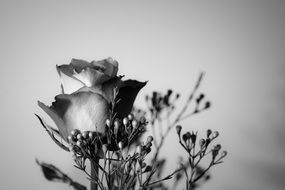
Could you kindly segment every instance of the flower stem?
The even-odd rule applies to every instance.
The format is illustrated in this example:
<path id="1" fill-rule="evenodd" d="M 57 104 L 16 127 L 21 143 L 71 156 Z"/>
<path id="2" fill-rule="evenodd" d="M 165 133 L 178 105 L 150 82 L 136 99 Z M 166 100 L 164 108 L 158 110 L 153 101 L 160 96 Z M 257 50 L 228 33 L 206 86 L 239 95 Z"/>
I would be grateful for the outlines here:
<path id="1" fill-rule="evenodd" d="M 91 161 L 91 178 L 94 179 L 99 179 L 98 176 L 99 167 L 98 169 L 99 159 L 95 158 L 97 159 L 95 159 Z M 98 190 L 98 186 L 96 182 L 95 184 L 94 181 L 89 182 L 91 183 L 91 189 L 89 190 Z"/>

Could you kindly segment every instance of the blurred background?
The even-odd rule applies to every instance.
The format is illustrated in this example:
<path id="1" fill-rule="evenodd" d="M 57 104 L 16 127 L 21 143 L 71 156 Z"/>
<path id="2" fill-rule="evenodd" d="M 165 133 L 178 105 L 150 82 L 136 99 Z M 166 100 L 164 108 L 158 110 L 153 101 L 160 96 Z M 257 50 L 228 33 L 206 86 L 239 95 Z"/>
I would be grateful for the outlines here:
<path id="1" fill-rule="evenodd" d="M 89 61 L 112 57 L 119 62 L 119 73 L 129 78 L 149 81 L 138 97 L 136 105 L 144 107 L 144 95 L 156 90 L 165 92 L 170 87 L 181 94 L 182 99 L 186 97 L 194 85 L 200 71 L 207 72 L 200 91 L 204 92 L 213 105 L 210 109 L 183 122 L 184 130 L 199 130 L 201 134 L 209 128 L 221 132 L 218 140 L 229 153 L 224 163 L 211 171 L 212 179 L 200 188 L 206 190 L 215 189 L 224 190 L 229 189 L 280 190 L 285 188 L 285 139 L 285 85 L 285 1 L 226 1 L 222 0 L 206 1 L 79 1 L 72 0 L 22 1 L 0 0 L 0 58 L 1 62 L 0 77 L 1 146 L 0 169 L 0 189 L 52 189 L 56 190 L 71 189 L 67 186 L 46 181 L 40 169 L 35 162 L 35 158 L 54 164 L 74 178 L 78 177 L 80 182 L 88 184 L 85 176 L 72 166 L 71 155 L 57 147 L 51 140 L 41 126 L 33 113 L 38 113 L 48 121 L 48 117 L 37 105 L 37 99 L 49 104 L 60 91 L 60 81 L 55 68 L 56 64 L 68 64 L 72 58 L 84 59 Z M 183 151 L 178 144 L 175 131 L 171 131 L 161 156 L 168 157 L 167 170 L 171 171 L 175 169 L 178 155 L 183 155 Z"/>

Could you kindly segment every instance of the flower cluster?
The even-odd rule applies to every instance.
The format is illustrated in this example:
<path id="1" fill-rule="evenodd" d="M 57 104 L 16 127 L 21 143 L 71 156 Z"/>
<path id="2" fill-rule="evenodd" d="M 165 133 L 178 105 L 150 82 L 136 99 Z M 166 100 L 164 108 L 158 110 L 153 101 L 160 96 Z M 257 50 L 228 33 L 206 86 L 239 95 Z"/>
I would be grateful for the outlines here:
<path id="1" fill-rule="evenodd" d="M 56 125 L 56 129 L 47 124 L 40 116 L 36 115 L 47 132 L 57 145 L 66 150 L 71 152 L 75 163 L 74 166 L 86 174 L 91 183 L 91 190 L 103 190 L 156 189 L 168 189 L 162 182 L 175 176 L 173 187 L 182 179 L 182 174 L 185 174 L 187 190 L 193 190 L 201 180 L 209 178 L 208 172 L 211 167 L 221 163 L 227 152 L 221 150 L 221 144 L 216 144 L 209 150 L 210 143 L 220 135 L 217 131 L 208 130 L 205 138 L 197 140 L 197 132 L 187 132 L 181 135 L 182 127 L 177 123 L 191 116 L 209 108 L 211 104 L 201 92 L 197 97 L 196 93 L 204 74 L 200 75 L 196 85 L 182 108 L 175 117 L 172 117 L 177 107 L 175 103 L 181 96 L 169 89 L 165 94 L 154 91 L 151 96 L 146 96 L 146 102 L 149 109 L 145 111 L 132 107 L 138 93 L 147 83 L 134 80 L 122 80 L 123 76 L 117 76 L 118 68 L 118 62 L 110 58 L 104 60 L 87 62 L 83 60 L 73 59 L 69 65 L 61 65 L 56 67 L 61 80 L 62 93 L 57 96 L 50 107 L 39 101 L 39 106 L 49 115 Z M 175 126 L 180 144 L 187 153 L 187 162 L 181 160 L 180 167 L 165 177 L 160 177 L 167 159 L 159 158 L 159 153 L 168 134 Z M 78 190 L 86 190 L 85 186 L 74 181 L 56 167 L 52 165 L 37 161 L 41 167 L 47 179 L 67 183 Z M 148 120 L 144 117 L 148 115 L 153 134 L 147 138 L 143 143 L 140 139 L 146 130 Z M 201 160 L 210 154 L 212 155 L 209 165 L 205 168 L 201 167 Z M 189 112 L 188 107 L 192 100 L 196 100 L 194 110 Z M 87 171 L 86 161 L 90 161 L 91 172 Z M 158 130 L 154 126 L 159 125 Z M 159 136 L 155 133 L 159 130 Z"/>
<path id="2" fill-rule="evenodd" d="M 206 181 L 209 177 L 208 172 L 212 166 L 222 163 L 222 159 L 227 156 L 227 151 L 221 151 L 221 145 L 219 144 L 214 145 L 209 151 L 208 149 L 211 143 L 219 136 L 219 132 L 217 131 L 212 132 L 209 128 L 206 133 L 206 138 L 202 138 L 197 142 L 197 132 L 187 132 L 182 135 L 181 134 L 182 127 L 177 124 L 176 129 L 180 144 L 188 154 L 188 158 L 186 163 L 180 165 L 186 174 L 187 182 L 186 189 L 193 189 L 198 186 L 198 181 L 204 178 Z M 210 154 L 213 155 L 212 156 L 206 168 L 202 168 L 200 165 L 203 158 Z M 187 168 L 191 168 L 189 174 L 187 172 Z"/>
<path id="3" fill-rule="evenodd" d="M 89 62 L 77 59 L 73 59 L 69 65 L 65 65 L 57 66 L 57 70 L 62 82 L 62 94 L 57 95 L 51 106 L 46 106 L 43 102 L 38 102 L 38 105 L 50 116 L 57 126 L 58 130 L 45 125 L 45 128 L 54 134 L 56 134 L 68 142 L 68 135 L 74 130 L 99 132 L 103 134 L 106 129 L 105 122 L 113 115 L 121 119 L 129 114 L 133 106 L 136 97 L 141 88 L 145 86 L 146 82 L 141 82 L 134 80 L 129 80 L 123 81 L 121 76 L 117 76 L 118 68 L 118 62 L 110 58 L 99 61 L 95 61 Z"/>

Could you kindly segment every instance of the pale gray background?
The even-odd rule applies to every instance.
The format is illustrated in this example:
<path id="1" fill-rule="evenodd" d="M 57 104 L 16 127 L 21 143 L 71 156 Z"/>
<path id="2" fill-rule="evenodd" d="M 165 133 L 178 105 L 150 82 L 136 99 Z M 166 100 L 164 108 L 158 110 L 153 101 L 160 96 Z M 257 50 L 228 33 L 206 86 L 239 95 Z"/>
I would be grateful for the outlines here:
<path id="1" fill-rule="evenodd" d="M 147 87 L 143 90 L 137 102 L 138 106 L 143 104 L 143 95 L 155 89 L 162 90 L 173 87 L 185 97 L 193 85 L 200 71 L 204 70 L 207 74 L 201 88 L 213 103 L 212 109 L 181 124 L 190 129 L 204 131 L 208 128 L 219 130 L 221 134 L 220 141 L 230 153 L 225 163 L 212 171 L 213 179 L 201 189 L 233 189 L 280 190 L 285 188 L 285 164 L 284 159 L 285 151 L 285 120 L 284 115 L 285 85 L 285 5 L 284 1 L 146 1 L 128 1 L 112 2 L 60 0 L 48 1 L 1 1 L 0 2 L 0 55 L 1 67 L 0 71 L 1 143 L 0 172 L 0 189 L 71 189 L 66 186 L 46 181 L 35 162 L 35 158 L 53 163 L 74 177 L 78 176 L 76 169 L 71 167 L 71 155 L 59 149 L 48 137 L 33 114 L 38 113 L 48 118 L 37 106 L 36 101 L 41 100 L 47 104 L 52 102 L 54 96 L 60 92 L 59 81 L 55 68 L 55 64 L 68 64 L 72 57 L 89 60 L 105 58 L 111 56 L 120 62 L 119 74 L 124 74 L 128 78 L 135 78 L 141 80 L 149 80 Z M 169 157 L 168 171 L 175 169 L 176 155 L 183 153 L 173 132 L 163 152 Z M 86 184 L 84 176 L 80 174 L 80 180 Z"/>

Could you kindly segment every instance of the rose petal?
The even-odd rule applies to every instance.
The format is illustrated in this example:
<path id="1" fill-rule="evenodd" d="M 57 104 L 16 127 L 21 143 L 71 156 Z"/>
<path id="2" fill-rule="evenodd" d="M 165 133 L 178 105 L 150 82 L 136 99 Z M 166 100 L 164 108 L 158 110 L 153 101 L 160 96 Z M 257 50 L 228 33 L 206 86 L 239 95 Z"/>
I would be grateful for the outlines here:
<path id="1" fill-rule="evenodd" d="M 99 94 L 88 91 L 79 91 L 66 97 L 72 102 L 63 116 L 63 120 L 68 128 L 69 133 L 74 129 L 78 129 L 82 131 L 90 131 L 105 132 L 105 124 L 106 120 L 109 116 L 109 105 L 107 101 Z"/>
<path id="2" fill-rule="evenodd" d="M 112 77 L 116 76 L 118 71 L 118 62 L 109 57 L 109 58 L 103 60 L 97 61 L 92 61 L 91 64 L 92 65 L 96 67 L 103 68 L 103 72 L 109 76 Z"/>
<path id="3" fill-rule="evenodd" d="M 39 108 L 40 106 L 50 117 L 55 123 L 57 126 L 61 135 L 64 139 L 66 142 L 67 140 L 67 135 L 68 137 L 67 128 L 64 123 L 64 122 L 60 116 L 53 110 L 49 107 L 42 103 L 43 102 L 38 101 Z"/>
<path id="4" fill-rule="evenodd" d="M 74 57 L 71 61 L 70 65 L 71 65 L 73 69 L 75 69 L 76 72 L 79 73 L 84 69 L 91 66 L 92 65 L 88 62 L 84 60 L 78 59 L 74 59 Z"/>
<path id="5" fill-rule="evenodd" d="M 116 103 L 114 110 L 116 114 L 116 117 L 121 119 L 127 116 L 130 112 L 133 106 L 133 104 L 138 93 L 146 84 L 148 82 L 141 82 L 134 80 L 126 80 L 128 81 L 123 81 L 123 83 L 119 90 L 119 92 L 116 98 L 116 101 L 118 101 L 118 103 Z"/>
<path id="6" fill-rule="evenodd" d="M 100 85 L 109 80 L 111 77 L 101 72 L 96 70 L 89 67 L 88 68 L 81 70 L 81 72 L 77 74 L 74 74 L 73 76 L 82 82 L 88 87 L 97 86 L 95 85 Z"/>
<path id="7" fill-rule="evenodd" d="M 76 91 L 84 86 L 84 83 L 80 81 L 80 80 L 73 76 L 73 68 L 69 65 L 62 65 L 60 66 L 56 66 L 56 68 L 60 77 L 62 85 L 62 89 L 63 93 L 68 94 L 70 94 Z"/>

